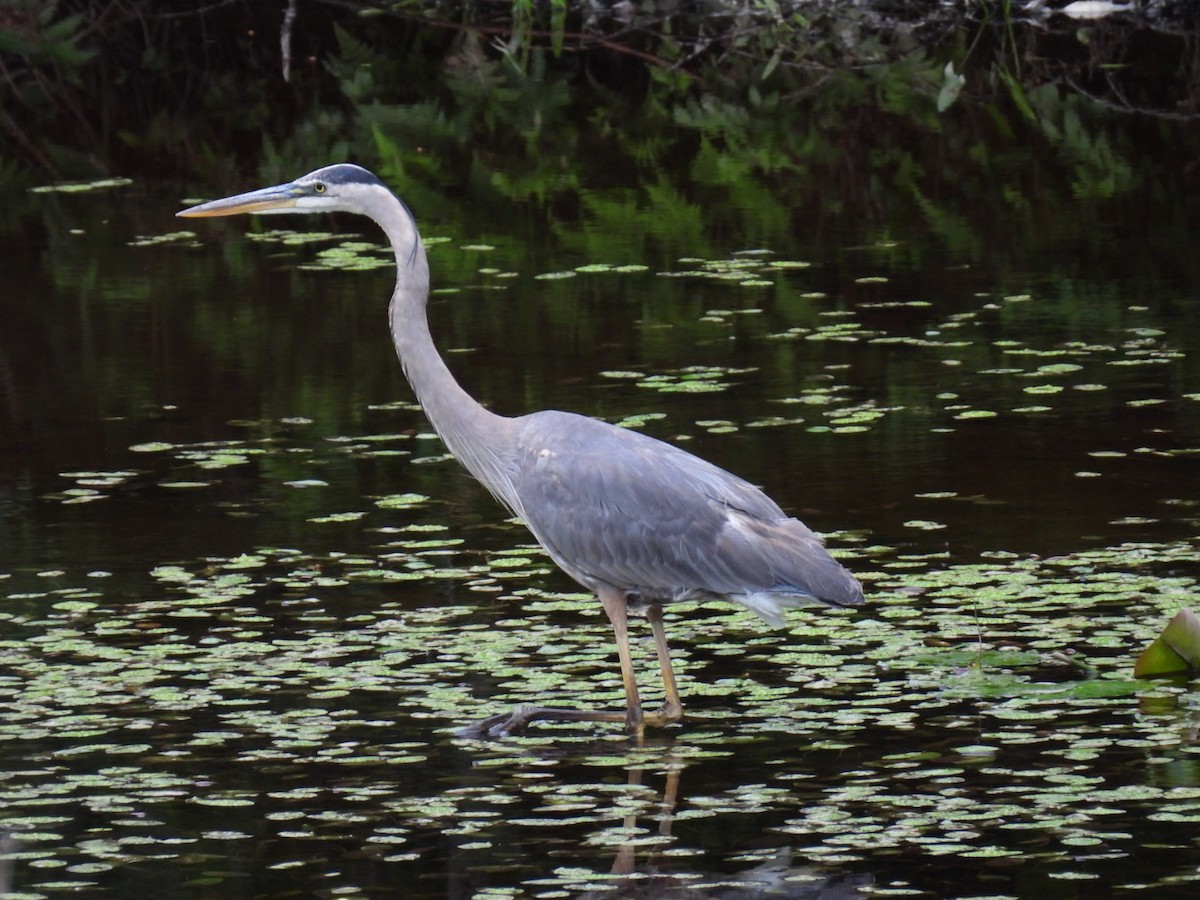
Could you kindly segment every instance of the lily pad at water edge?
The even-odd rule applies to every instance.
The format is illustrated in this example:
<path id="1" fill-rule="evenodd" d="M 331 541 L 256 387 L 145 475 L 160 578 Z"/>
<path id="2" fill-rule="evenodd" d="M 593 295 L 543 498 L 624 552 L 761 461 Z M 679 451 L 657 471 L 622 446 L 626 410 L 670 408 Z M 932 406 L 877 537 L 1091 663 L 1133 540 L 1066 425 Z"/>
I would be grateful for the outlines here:
<path id="1" fill-rule="evenodd" d="M 1139 657 L 1134 668 L 1134 677 L 1151 677 L 1179 673 L 1200 668 L 1200 620 L 1192 610 L 1186 608 L 1179 611 L 1171 620 L 1157 639 Z"/>

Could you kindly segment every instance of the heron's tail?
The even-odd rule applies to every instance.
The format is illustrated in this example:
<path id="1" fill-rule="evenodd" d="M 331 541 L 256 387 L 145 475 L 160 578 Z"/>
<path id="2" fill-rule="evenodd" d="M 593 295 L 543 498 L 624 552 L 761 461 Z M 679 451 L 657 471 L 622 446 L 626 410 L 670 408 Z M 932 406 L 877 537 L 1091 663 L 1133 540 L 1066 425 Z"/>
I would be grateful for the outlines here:
<path id="1" fill-rule="evenodd" d="M 861 604 L 863 600 L 862 588 L 856 580 L 845 569 L 841 570 L 852 584 L 846 586 L 846 591 L 842 598 L 832 599 L 785 588 L 768 591 L 729 595 L 731 599 L 744 606 L 762 618 L 773 627 L 783 627 L 785 623 L 784 610 L 819 603 L 839 608 Z"/>
<path id="2" fill-rule="evenodd" d="M 742 527 L 742 534 L 752 534 L 757 539 L 745 541 L 743 548 L 748 557 L 755 557 L 753 568 L 769 577 L 765 585 L 756 590 L 732 593 L 731 597 L 777 627 L 783 624 L 783 609 L 817 601 L 836 608 L 860 605 L 864 598 L 862 586 L 852 574 L 828 553 L 821 538 L 795 518 L 775 522 L 747 521 Z"/>

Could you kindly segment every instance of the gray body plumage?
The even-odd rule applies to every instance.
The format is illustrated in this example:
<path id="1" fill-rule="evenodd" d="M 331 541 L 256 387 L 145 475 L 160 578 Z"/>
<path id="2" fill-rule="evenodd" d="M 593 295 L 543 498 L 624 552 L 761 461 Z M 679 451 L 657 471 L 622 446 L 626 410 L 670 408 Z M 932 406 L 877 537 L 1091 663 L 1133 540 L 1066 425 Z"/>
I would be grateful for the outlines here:
<path id="1" fill-rule="evenodd" d="M 435 348 L 426 317 L 429 277 L 426 253 L 411 212 L 374 174 L 350 164 L 321 168 L 292 182 L 203 204 L 181 212 L 186 216 L 333 211 L 365 214 L 384 228 L 396 256 L 397 278 L 389 309 L 391 333 L 404 372 L 427 416 L 454 456 L 509 509 L 520 516 L 556 563 L 582 585 L 596 592 L 614 628 L 627 699 L 626 722 L 635 730 L 646 720 L 665 724 L 679 719 L 682 710 L 669 659 L 660 606 L 668 601 L 719 596 L 742 604 L 776 626 L 782 624 L 782 609 L 812 598 L 837 607 L 857 604 L 864 598 L 858 581 L 828 554 L 819 537 L 751 484 L 675 446 L 604 422 L 566 412 L 547 411 L 511 418 L 490 412 L 461 388 Z M 627 606 L 643 604 L 653 630 L 667 697 L 660 712 L 642 716 L 626 631 Z M 481 734 L 507 733 L 537 718 L 611 719 L 613 714 L 527 708 L 483 723 Z"/>
<path id="2" fill-rule="evenodd" d="M 799 520 L 789 517 L 756 486 L 673 445 L 607 423 L 566 412 L 547 411 L 516 418 L 512 435 L 515 510 L 557 564 L 576 580 L 593 591 L 605 583 L 651 603 L 702 597 L 726 597 L 745 605 L 775 626 L 782 625 L 781 609 L 814 598 L 835 605 L 853 605 L 863 598 L 857 581 L 828 554 L 820 538 Z"/>

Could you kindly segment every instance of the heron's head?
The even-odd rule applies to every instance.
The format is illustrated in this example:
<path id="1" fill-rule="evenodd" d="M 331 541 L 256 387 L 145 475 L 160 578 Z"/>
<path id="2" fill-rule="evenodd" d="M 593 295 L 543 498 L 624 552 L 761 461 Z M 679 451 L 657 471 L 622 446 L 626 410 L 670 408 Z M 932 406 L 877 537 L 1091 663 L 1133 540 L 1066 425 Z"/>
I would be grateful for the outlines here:
<path id="1" fill-rule="evenodd" d="M 343 163 L 320 168 L 291 182 L 248 192 L 194 206 L 176 213 L 182 217 L 206 217 L 225 216 L 244 213 L 274 213 L 341 212 L 363 213 L 373 206 L 373 200 L 382 193 L 390 196 L 390 192 L 382 182 L 368 170 L 353 164 Z"/>

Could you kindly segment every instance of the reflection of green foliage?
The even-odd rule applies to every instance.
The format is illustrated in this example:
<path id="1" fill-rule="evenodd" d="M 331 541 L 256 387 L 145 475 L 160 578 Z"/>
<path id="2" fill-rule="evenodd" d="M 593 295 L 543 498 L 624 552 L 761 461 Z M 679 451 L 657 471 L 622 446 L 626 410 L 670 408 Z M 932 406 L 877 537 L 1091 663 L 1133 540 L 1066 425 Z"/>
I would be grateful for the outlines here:
<path id="1" fill-rule="evenodd" d="M 87 23 L 84 14 L 60 12 L 58 1 L 35 2 L 10 3 L 0 14 L 5 19 L 0 31 L 0 67 L 9 96 L 0 111 L 0 131 L 24 151 L 24 156 L 51 170 L 60 148 L 40 140 L 37 131 L 42 124 L 58 115 L 77 113 L 66 97 L 77 80 L 77 71 L 96 54 L 83 44 Z M 0 184 L 15 180 L 18 172 L 17 159 L 0 154 Z M 21 122 L 13 114 L 19 107 L 34 113 L 29 121 Z"/>
<path id="2" fill-rule="evenodd" d="M 1063 97 L 1059 91 L 1047 86 L 1039 89 L 1030 96 L 1040 129 L 1052 146 L 1060 152 L 1072 171 L 1070 184 L 1074 196 L 1082 200 L 1106 200 L 1129 192 L 1137 184 L 1133 170 L 1122 152 L 1113 147 L 1110 137 L 1085 119 L 1079 96 Z"/>

